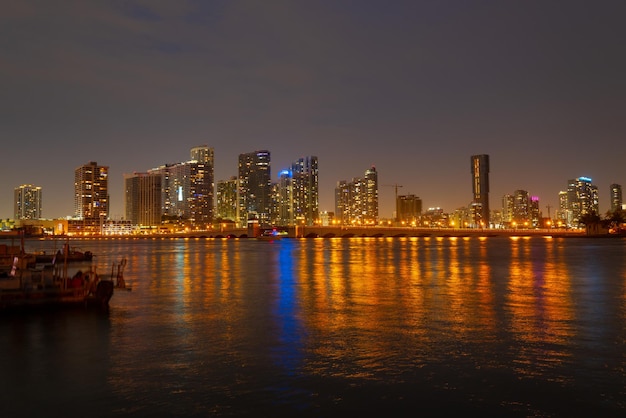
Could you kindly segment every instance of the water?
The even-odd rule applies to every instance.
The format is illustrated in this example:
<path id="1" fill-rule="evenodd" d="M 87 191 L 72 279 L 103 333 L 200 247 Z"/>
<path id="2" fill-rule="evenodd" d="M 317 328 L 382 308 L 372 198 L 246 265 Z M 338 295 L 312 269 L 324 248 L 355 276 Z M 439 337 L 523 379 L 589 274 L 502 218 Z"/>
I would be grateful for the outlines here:
<path id="1" fill-rule="evenodd" d="M 59 415 L 70 416 L 355 416 L 449 416 L 460 413 L 484 416 L 555 417 L 626 416 L 626 241 L 620 239 L 491 237 L 487 238 L 390 238 L 284 239 L 279 241 L 191 239 L 88 240 L 72 244 L 95 254 L 93 263 L 104 276 L 124 256 L 128 261 L 124 276 L 133 291 L 116 291 L 108 314 L 58 311 L 0 316 L 0 417 Z M 36 250 L 53 245 L 48 241 L 29 241 L 26 248 Z"/>

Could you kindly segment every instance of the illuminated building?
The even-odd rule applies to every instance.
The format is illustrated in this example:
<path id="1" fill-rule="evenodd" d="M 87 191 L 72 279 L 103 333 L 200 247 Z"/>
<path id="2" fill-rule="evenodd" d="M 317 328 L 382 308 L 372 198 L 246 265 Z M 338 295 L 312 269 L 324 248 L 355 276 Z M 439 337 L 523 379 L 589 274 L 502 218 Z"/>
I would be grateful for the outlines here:
<path id="1" fill-rule="evenodd" d="M 131 222 L 132 225 L 136 225 L 140 227 L 158 227 L 161 223 L 162 208 L 161 206 L 162 176 L 158 173 L 136 173 L 124 175 L 125 195 L 125 219 Z"/>
<path id="2" fill-rule="evenodd" d="M 204 145 L 190 149 L 190 161 L 165 165 L 149 170 L 148 173 L 159 173 L 161 177 L 161 205 L 163 215 L 188 221 L 192 225 L 203 227 L 209 226 L 213 222 L 214 200 L 214 153 L 213 148 Z"/>
<path id="3" fill-rule="evenodd" d="M 294 184 L 293 175 L 290 170 L 282 170 L 278 176 L 278 182 L 273 185 L 272 202 L 272 223 L 281 226 L 288 226 L 295 225 L 294 206 Z"/>
<path id="4" fill-rule="evenodd" d="M 541 216 L 539 202 L 539 197 L 535 196 L 530 196 L 529 203 L 529 210 L 530 226 L 535 227 L 540 227 L 540 218 Z"/>
<path id="5" fill-rule="evenodd" d="M 318 160 L 316 156 L 308 156 L 310 157 L 301 158 L 292 163 L 291 170 L 293 190 L 293 215 L 298 224 L 312 225 L 319 221 L 319 211 Z"/>
<path id="6" fill-rule="evenodd" d="M 35 186 L 28 184 L 30 185 L 22 185 L 14 189 L 14 220 L 39 219 L 42 217 L 42 190 L 40 186 Z"/>
<path id="7" fill-rule="evenodd" d="M 571 224 L 571 219 L 568 219 L 568 215 L 571 215 L 567 208 L 567 191 L 559 191 L 559 206 L 556 215 L 557 226 L 563 226 Z"/>
<path id="8" fill-rule="evenodd" d="M 291 169 L 282 170 L 278 176 L 278 182 L 272 185 L 271 220 L 273 224 L 282 226 L 297 225 L 312 225 L 320 221 L 319 214 L 318 159 L 314 156 L 301 158 L 291 164 Z"/>
<path id="9" fill-rule="evenodd" d="M 489 155 L 483 154 L 479 155 L 472 155 L 471 160 L 472 188 L 473 192 L 473 203 L 472 211 L 476 217 L 474 221 L 476 227 L 477 226 L 490 227 L 489 192 Z"/>
<path id="10" fill-rule="evenodd" d="M 108 178 L 108 166 L 100 166 L 95 162 L 91 162 L 75 169 L 75 181 L 74 185 L 75 195 L 74 203 L 75 213 L 75 217 L 98 225 L 108 219 L 109 211 Z"/>
<path id="11" fill-rule="evenodd" d="M 425 212 L 422 217 L 422 222 L 424 226 L 437 227 L 443 227 L 449 225 L 449 220 L 447 214 L 445 214 L 442 208 L 438 207 L 428 208 Z"/>
<path id="12" fill-rule="evenodd" d="M 515 190 L 513 197 L 513 222 L 516 223 L 518 227 L 525 226 L 529 226 L 530 216 L 530 206 L 529 193 L 525 190 Z"/>
<path id="13" fill-rule="evenodd" d="M 569 226 L 578 227 L 579 222 L 582 215 L 593 213 L 599 214 L 598 195 L 598 187 L 592 184 L 592 179 L 587 177 L 580 177 L 568 181 L 567 196 L 567 217 Z"/>
<path id="14" fill-rule="evenodd" d="M 271 194 L 271 178 L 270 151 L 264 150 L 239 155 L 238 179 L 239 181 L 239 221 L 241 225 L 246 225 L 249 219 L 257 219 L 260 224 L 270 224 Z"/>
<path id="15" fill-rule="evenodd" d="M 623 202 L 622 199 L 622 192 L 621 185 L 617 184 L 611 184 L 610 187 L 611 213 L 622 209 Z"/>
<path id="16" fill-rule="evenodd" d="M 216 215 L 218 218 L 231 220 L 237 222 L 237 177 L 233 176 L 228 180 L 218 181 L 216 185 Z"/>
<path id="17" fill-rule="evenodd" d="M 411 225 L 415 226 L 419 220 L 422 212 L 422 201 L 419 197 L 412 194 L 407 195 L 398 195 L 396 204 L 397 210 L 397 221 L 406 225 Z"/>
<path id="18" fill-rule="evenodd" d="M 212 224 L 214 215 L 214 152 L 213 148 L 204 145 L 195 147 L 191 149 L 191 160 L 187 163 L 191 168 L 191 178 L 189 194 L 189 204 L 190 218 L 193 224 L 207 226 Z"/>
<path id="19" fill-rule="evenodd" d="M 337 183 L 335 190 L 335 211 L 338 222 L 345 225 L 375 225 L 378 221 L 378 178 L 376 168 L 372 167 L 366 171 L 364 178 L 355 178 L 350 182 L 343 180 Z"/>
<path id="20" fill-rule="evenodd" d="M 364 194 L 365 192 L 364 199 L 365 208 L 364 215 L 364 224 L 376 224 L 378 220 L 378 178 L 377 171 L 373 165 L 370 169 L 366 170 L 364 179 L 365 185 Z"/>
<path id="21" fill-rule="evenodd" d="M 513 212 L 514 214 L 514 196 L 509 194 L 505 194 L 502 199 L 502 223 L 508 227 L 512 224 L 514 217 Z"/>
<path id="22" fill-rule="evenodd" d="M 350 223 L 351 205 L 350 193 L 351 187 L 351 183 L 344 180 L 338 182 L 335 191 L 335 218 L 339 224 L 345 225 Z"/>

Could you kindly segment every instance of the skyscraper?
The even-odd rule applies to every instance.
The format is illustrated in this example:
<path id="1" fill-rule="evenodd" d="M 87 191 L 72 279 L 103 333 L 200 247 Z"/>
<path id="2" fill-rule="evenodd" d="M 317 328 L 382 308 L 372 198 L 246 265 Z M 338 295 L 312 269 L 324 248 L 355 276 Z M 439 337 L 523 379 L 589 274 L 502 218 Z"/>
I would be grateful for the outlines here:
<path id="1" fill-rule="evenodd" d="M 75 192 L 74 206 L 75 210 L 75 216 L 80 219 L 98 222 L 108 219 L 109 213 L 108 174 L 109 166 L 100 166 L 95 162 L 91 162 L 75 169 L 75 182 L 74 186 Z"/>
<path id="2" fill-rule="evenodd" d="M 473 203 L 476 207 L 475 218 L 475 226 L 490 227 L 489 192 L 489 155 L 482 154 L 480 155 L 472 155 L 471 160 L 472 186 L 473 194 Z"/>
<path id="3" fill-rule="evenodd" d="M 40 219 L 42 216 L 42 190 L 40 186 L 35 186 L 28 184 L 30 185 L 22 185 L 16 188 L 15 187 L 14 202 L 14 219 L 18 220 L 29 219 Z"/>
<path id="4" fill-rule="evenodd" d="M 283 170 L 279 173 L 277 183 L 273 184 L 274 190 L 273 195 L 274 204 L 272 210 L 272 222 L 277 225 L 282 226 L 288 226 L 295 225 L 296 221 L 294 213 L 294 209 L 295 205 L 294 200 L 294 184 L 293 175 L 290 170 Z"/>
<path id="5" fill-rule="evenodd" d="M 513 220 L 518 227 L 524 227 L 529 225 L 530 217 L 530 204 L 529 195 L 528 191 L 519 189 L 515 191 L 513 197 Z"/>
<path id="6" fill-rule="evenodd" d="M 405 224 L 406 225 L 416 225 L 422 213 L 422 200 L 418 196 L 411 194 L 407 195 L 401 195 L 397 196 L 396 204 L 397 210 L 397 221 Z"/>
<path id="7" fill-rule="evenodd" d="M 529 203 L 529 208 L 530 226 L 537 227 L 541 226 L 541 213 L 539 205 L 540 205 L 540 201 L 538 196 L 530 196 Z"/>
<path id="8" fill-rule="evenodd" d="M 351 211 L 350 204 L 351 206 L 350 196 L 351 184 L 345 180 L 337 182 L 335 190 L 335 218 L 341 225 L 345 225 L 350 224 L 351 215 Z"/>
<path id="9" fill-rule="evenodd" d="M 508 227 L 510 227 L 512 224 L 514 216 L 514 196 L 509 194 L 505 194 L 502 199 L 502 223 Z"/>
<path id="10" fill-rule="evenodd" d="M 148 171 L 148 173 L 158 173 L 162 176 L 161 183 L 161 205 L 163 214 L 172 217 L 181 218 L 195 225 L 204 227 L 212 223 L 214 207 L 214 155 L 213 148 L 203 145 L 191 149 L 191 159 L 185 162 L 164 165 Z"/>
<path id="11" fill-rule="evenodd" d="M 319 205 L 318 166 L 318 160 L 316 156 L 308 156 L 310 157 L 301 158 L 292 163 L 291 171 L 293 183 L 293 206 L 294 216 L 297 222 L 306 225 L 312 225 L 319 220 Z"/>
<path id="12" fill-rule="evenodd" d="M 227 180 L 218 181 L 216 185 L 216 207 L 217 217 L 233 221 L 237 221 L 237 177 L 234 176 Z"/>
<path id="13" fill-rule="evenodd" d="M 136 173 L 124 175 L 125 189 L 125 219 L 130 221 L 134 225 L 149 227 L 158 227 L 161 223 L 162 208 L 161 206 L 162 176 L 156 172 L 150 173 Z"/>
<path id="14" fill-rule="evenodd" d="M 376 168 L 373 166 L 365 172 L 365 177 L 361 178 L 355 178 L 350 182 L 342 181 L 338 182 L 335 191 L 335 210 L 337 218 L 341 224 L 358 225 L 375 225 L 378 220 L 378 178 Z"/>
<path id="15" fill-rule="evenodd" d="M 249 219 L 257 219 L 262 224 L 270 224 L 271 194 L 271 177 L 270 152 L 266 150 L 263 150 L 239 155 L 239 165 L 238 169 L 239 187 L 239 221 L 244 227 Z"/>
<path id="16" fill-rule="evenodd" d="M 191 160 L 188 162 L 191 167 L 191 181 L 189 193 L 189 203 L 190 217 L 193 224 L 206 226 L 212 224 L 214 215 L 214 191 L 215 187 L 214 180 L 214 149 L 205 145 L 191 148 Z"/>
<path id="17" fill-rule="evenodd" d="M 569 212 L 567 218 L 570 223 L 570 226 L 577 227 L 580 221 L 582 215 L 588 214 L 594 212 L 599 215 L 598 194 L 598 187 L 592 184 L 592 179 L 587 177 L 579 177 L 568 181 L 567 196 L 567 211 Z"/>
<path id="18" fill-rule="evenodd" d="M 377 171 L 373 165 L 370 169 L 366 170 L 364 179 L 365 181 L 365 188 L 364 190 L 365 194 L 364 198 L 365 210 L 365 223 L 375 225 L 378 220 L 378 178 Z"/>
<path id="19" fill-rule="evenodd" d="M 622 209 L 623 200 L 622 199 L 622 190 L 621 185 L 617 184 L 610 184 L 611 211 L 614 212 Z"/>

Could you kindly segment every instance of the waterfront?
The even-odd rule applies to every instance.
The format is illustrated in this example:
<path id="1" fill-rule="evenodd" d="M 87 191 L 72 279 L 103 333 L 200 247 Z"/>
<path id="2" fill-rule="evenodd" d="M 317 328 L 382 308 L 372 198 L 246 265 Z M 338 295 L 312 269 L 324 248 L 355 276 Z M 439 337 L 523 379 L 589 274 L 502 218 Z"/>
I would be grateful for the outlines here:
<path id="1" fill-rule="evenodd" d="M 394 416 L 446 416 L 459 412 L 491 416 L 623 416 L 626 406 L 626 240 L 616 239 L 522 237 L 289 239 L 270 242 L 247 239 L 186 239 L 86 240 L 72 244 L 94 253 L 94 263 L 103 274 L 124 255 L 128 260 L 125 276 L 133 291 L 116 291 L 108 315 L 77 312 L 46 312 L 0 317 L 0 365 L 4 380 L 0 398 L 3 416 L 40 416 L 53 410 L 72 416 L 337 416 L 355 413 Z M 36 251 L 51 243 L 28 239 L 26 249 Z"/>

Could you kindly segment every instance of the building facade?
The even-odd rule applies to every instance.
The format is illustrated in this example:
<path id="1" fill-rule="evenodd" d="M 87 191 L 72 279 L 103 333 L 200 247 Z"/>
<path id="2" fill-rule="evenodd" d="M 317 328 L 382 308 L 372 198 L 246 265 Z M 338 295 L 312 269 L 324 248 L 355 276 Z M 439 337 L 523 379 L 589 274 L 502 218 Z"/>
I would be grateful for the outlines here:
<path id="1" fill-rule="evenodd" d="M 504 227 L 510 227 L 512 224 L 514 216 L 514 196 L 510 194 L 505 194 L 502 199 L 502 211 L 501 222 Z"/>
<path id="2" fill-rule="evenodd" d="M 264 150 L 239 155 L 238 177 L 239 185 L 238 196 L 239 200 L 238 204 L 239 208 L 239 223 L 243 226 L 247 225 L 248 219 L 256 219 L 261 224 L 268 225 L 271 221 L 271 156 L 269 151 L 265 150 Z"/>
<path id="3" fill-rule="evenodd" d="M 396 203 L 397 211 L 397 222 L 404 225 L 414 226 L 418 225 L 422 212 L 422 200 L 418 196 L 411 194 L 407 195 L 398 195 Z"/>
<path id="4" fill-rule="evenodd" d="M 542 226 L 541 218 L 540 201 L 538 196 L 530 196 L 529 201 L 529 226 L 536 228 Z"/>
<path id="5" fill-rule="evenodd" d="M 94 162 L 90 162 L 75 169 L 75 181 L 74 185 L 75 195 L 74 201 L 75 217 L 93 223 L 99 224 L 108 219 L 109 215 L 108 173 L 109 166 L 101 166 Z"/>
<path id="6" fill-rule="evenodd" d="M 471 166 L 472 182 L 473 200 L 472 211 L 476 217 L 474 220 L 474 226 L 488 228 L 490 224 L 489 191 L 489 171 L 490 173 L 489 155 L 483 154 L 471 156 Z"/>
<path id="7" fill-rule="evenodd" d="M 374 166 L 365 171 L 364 178 L 355 178 L 350 182 L 343 180 L 338 182 L 335 191 L 335 217 L 338 222 L 343 225 L 376 225 L 378 221 L 378 174 Z"/>
<path id="8" fill-rule="evenodd" d="M 622 195 L 622 190 L 621 185 L 617 184 L 610 184 L 610 207 L 611 213 L 622 209 L 623 204 Z"/>
<path id="9" fill-rule="evenodd" d="M 291 170 L 293 189 L 293 214 L 296 224 L 303 225 L 313 225 L 320 222 L 319 217 L 319 188 L 318 179 L 319 175 L 318 164 L 318 160 L 316 156 L 310 156 L 299 159 L 292 163 Z"/>
<path id="10" fill-rule="evenodd" d="M 161 195 L 162 189 L 162 176 L 158 173 L 134 173 L 124 175 L 125 193 L 125 219 L 130 221 L 132 225 L 136 225 L 142 228 L 153 228 L 161 225 L 162 217 Z"/>
<path id="11" fill-rule="evenodd" d="M 278 176 L 278 181 L 273 184 L 272 215 L 272 224 L 279 226 L 289 226 L 296 225 L 294 193 L 294 184 L 293 175 L 291 170 L 282 170 Z"/>
<path id="12" fill-rule="evenodd" d="M 514 226 L 519 227 L 528 227 L 530 224 L 530 202 L 529 195 L 528 191 L 519 189 L 514 191 L 513 198 L 513 218 Z"/>
<path id="13" fill-rule="evenodd" d="M 236 222 L 238 219 L 237 211 L 238 207 L 237 202 L 237 195 L 238 185 L 237 177 L 234 176 L 227 180 L 218 181 L 216 185 L 216 216 L 221 219 L 224 219 Z"/>
<path id="14" fill-rule="evenodd" d="M 592 179 L 587 177 L 577 177 L 579 178 L 569 180 L 567 190 L 567 201 L 566 206 L 568 225 L 572 227 L 578 227 L 582 216 L 587 214 L 594 213 L 599 215 L 598 192 L 598 187 L 592 184 Z"/>
<path id="15" fill-rule="evenodd" d="M 212 224 L 214 216 L 214 153 L 213 148 L 203 145 L 191 149 L 191 159 L 185 162 L 164 165 L 150 170 L 147 173 L 158 173 L 161 177 L 161 213 L 167 217 L 181 219 L 190 224 L 200 228 L 206 227 Z"/>
<path id="16" fill-rule="evenodd" d="M 28 184 L 29 185 L 22 185 L 14 189 L 14 220 L 37 219 L 42 219 L 42 191 L 41 187 Z"/>

